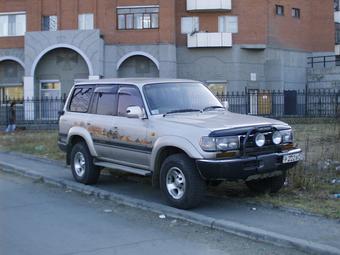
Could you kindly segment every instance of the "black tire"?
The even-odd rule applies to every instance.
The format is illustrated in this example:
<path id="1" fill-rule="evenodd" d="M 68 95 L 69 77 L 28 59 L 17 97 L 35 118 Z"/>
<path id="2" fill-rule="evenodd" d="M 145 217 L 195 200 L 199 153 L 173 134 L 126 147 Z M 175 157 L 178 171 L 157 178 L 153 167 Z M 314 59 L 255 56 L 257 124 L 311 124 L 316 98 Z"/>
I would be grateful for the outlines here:
<path id="1" fill-rule="evenodd" d="M 73 176 L 76 181 L 85 184 L 96 184 L 98 180 L 100 173 L 100 169 L 96 167 L 93 163 L 93 158 L 89 151 L 87 145 L 83 142 L 81 142 L 74 145 L 71 151 L 71 167 Z M 79 157 L 83 157 L 84 160 L 82 165 L 82 169 L 80 172 L 79 167 L 80 163 L 79 162 Z M 78 166 L 77 168 L 77 164 L 78 162 Z"/>
<path id="2" fill-rule="evenodd" d="M 205 194 L 206 188 L 206 183 L 201 177 L 198 171 L 195 166 L 194 161 L 184 154 L 174 154 L 165 159 L 162 165 L 160 173 L 160 186 L 161 190 L 167 201 L 171 206 L 182 209 L 190 209 L 198 206 Z M 175 173 L 173 172 L 180 173 L 180 176 L 184 175 L 184 181 L 185 185 L 182 191 L 182 196 L 178 198 L 174 197 L 174 188 L 171 193 L 167 187 L 167 177 L 169 181 L 177 179 L 170 173 Z M 181 177 L 178 179 L 183 180 Z"/>
<path id="3" fill-rule="evenodd" d="M 286 179 L 286 172 L 281 175 L 267 178 L 264 179 L 254 180 L 246 182 L 246 184 L 250 190 L 251 190 L 257 193 L 277 193 L 283 186 Z"/>

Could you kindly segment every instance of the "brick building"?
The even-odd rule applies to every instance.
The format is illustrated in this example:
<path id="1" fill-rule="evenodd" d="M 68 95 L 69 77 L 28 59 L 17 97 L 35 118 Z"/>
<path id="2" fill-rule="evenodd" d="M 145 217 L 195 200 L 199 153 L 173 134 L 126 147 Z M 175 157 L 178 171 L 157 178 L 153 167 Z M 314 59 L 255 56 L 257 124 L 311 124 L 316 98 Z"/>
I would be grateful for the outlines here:
<path id="1" fill-rule="evenodd" d="M 94 79 L 104 77 L 158 77 L 187 78 L 204 81 L 216 92 L 268 89 L 285 90 L 305 89 L 306 80 L 307 56 L 334 54 L 334 0 L 154 0 L 0 0 L 0 89 L 1 97 L 40 97 L 49 96 L 58 97 L 68 92 L 75 79 L 86 78 Z"/>

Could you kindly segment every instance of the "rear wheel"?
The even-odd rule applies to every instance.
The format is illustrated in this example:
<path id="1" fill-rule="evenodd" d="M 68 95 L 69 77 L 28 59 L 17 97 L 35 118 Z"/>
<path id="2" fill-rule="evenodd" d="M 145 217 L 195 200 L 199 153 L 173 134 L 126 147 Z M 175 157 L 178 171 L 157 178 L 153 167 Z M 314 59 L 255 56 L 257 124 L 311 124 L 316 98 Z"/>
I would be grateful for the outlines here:
<path id="1" fill-rule="evenodd" d="M 246 182 L 246 184 L 250 190 L 251 190 L 258 193 L 276 193 L 283 187 L 286 177 L 286 172 L 281 175 L 267 178 L 264 179 L 254 180 Z"/>
<path id="2" fill-rule="evenodd" d="M 93 158 L 88 149 L 87 145 L 83 142 L 75 144 L 71 151 L 71 165 L 72 173 L 76 181 L 86 184 L 93 184 L 97 183 L 100 174 L 100 170 L 93 163 Z"/>
<path id="3" fill-rule="evenodd" d="M 162 165 L 160 175 L 160 184 L 162 192 L 166 199 L 169 204 L 174 207 L 182 209 L 189 209 L 198 206 L 204 196 L 206 188 L 206 183 L 200 176 L 198 172 L 192 159 L 191 159 L 184 154 L 174 154 L 165 159 Z"/>

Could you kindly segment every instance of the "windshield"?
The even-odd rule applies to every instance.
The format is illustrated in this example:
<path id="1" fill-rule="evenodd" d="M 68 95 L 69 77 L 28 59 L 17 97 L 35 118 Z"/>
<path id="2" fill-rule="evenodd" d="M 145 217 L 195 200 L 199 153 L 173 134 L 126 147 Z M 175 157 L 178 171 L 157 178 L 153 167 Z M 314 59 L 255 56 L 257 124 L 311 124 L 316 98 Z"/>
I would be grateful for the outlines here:
<path id="1" fill-rule="evenodd" d="M 222 108 L 221 104 L 218 100 L 210 91 L 210 90 L 200 83 L 167 83 L 163 84 L 154 84 L 146 85 L 144 88 L 145 97 L 150 109 L 151 114 L 155 115 L 159 114 L 163 114 L 179 112 L 202 111 L 209 108 L 213 109 Z"/>

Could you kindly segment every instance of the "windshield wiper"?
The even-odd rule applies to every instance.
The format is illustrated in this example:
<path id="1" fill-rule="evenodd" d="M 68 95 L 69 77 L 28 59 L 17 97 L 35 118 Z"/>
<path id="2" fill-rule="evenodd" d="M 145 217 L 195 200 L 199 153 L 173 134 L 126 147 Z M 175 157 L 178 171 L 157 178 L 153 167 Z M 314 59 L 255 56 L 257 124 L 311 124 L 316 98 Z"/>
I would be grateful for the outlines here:
<path id="1" fill-rule="evenodd" d="M 176 110 L 170 111 L 164 114 L 163 117 L 164 117 L 169 114 L 179 113 L 192 112 L 201 112 L 201 110 L 197 109 L 178 109 L 180 110 Z"/>
<path id="2" fill-rule="evenodd" d="M 226 109 L 224 107 L 220 106 L 207 106 L 209 107 L 205 107 L 203 110 L 203 112 L 208 110 L 219 109 Z"/>

